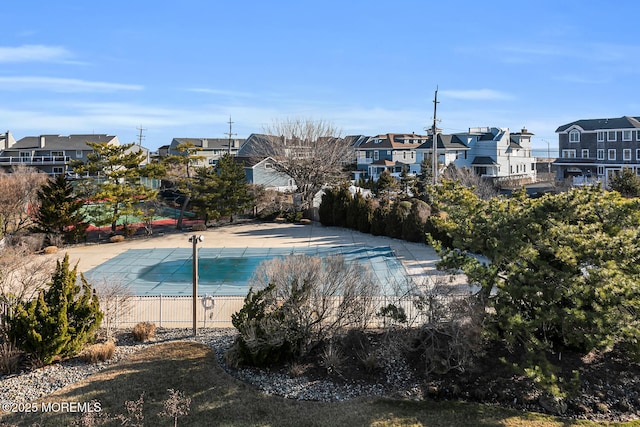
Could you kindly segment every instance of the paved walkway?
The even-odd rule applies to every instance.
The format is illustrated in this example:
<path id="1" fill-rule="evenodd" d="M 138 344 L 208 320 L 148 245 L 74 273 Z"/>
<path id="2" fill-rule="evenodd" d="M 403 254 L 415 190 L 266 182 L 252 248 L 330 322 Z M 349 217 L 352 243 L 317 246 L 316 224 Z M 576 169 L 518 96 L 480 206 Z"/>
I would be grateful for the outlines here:
<path id="1" fill-rule="evenodd" d="M 390 246 L 411 277 L 419 284 L 425 284 L 432 277 L 440 277 L 437 282 L 441 282 L 442 275 L 436 271 L 435 265 L 439 257 L 431 247 L 420 243 L 413 243 L 387 237 L 375 236 L 337 227 L 327 227 L 315 222 L 308 225 L 280 223 L 265 223 L 253 222 L 212 228 L 202 232 L 167 233 L 163 235 L 157 233 L 147 238 L 138 238 L 116 243 L 90 244 L 71 247 L 52 256 L 62 257 L 68 252 L 72 266 L 77 262 L 79 272 L 85 272 L 130 249 L 177 248 L 193 248 L 188 238 L 193 235 L 203 235 L 204 241 L 198 244 L 198 248 L 259 248 L 331 246 Z M 448 285 L 463 293 L 466 288 L 458 279 Z"/>

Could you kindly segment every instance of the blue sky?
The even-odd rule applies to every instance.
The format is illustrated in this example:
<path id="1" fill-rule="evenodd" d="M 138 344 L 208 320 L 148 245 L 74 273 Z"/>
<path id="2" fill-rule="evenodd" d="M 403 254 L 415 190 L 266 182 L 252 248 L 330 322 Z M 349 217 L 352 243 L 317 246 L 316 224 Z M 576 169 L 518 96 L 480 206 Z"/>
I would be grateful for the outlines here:
<path id="1" fill-rule="evenodd" d="M 515 132 L 524 126 L 534 134 L 534 148 L 557 147 L 556 127 L 578 119 L 640 115 L 639 85 L 640 47 L 636 26 L 640 3 L 630 1 L 428 1 L 424 0 L 366 1 L 240 1 L 61 1 L 6 1 L 0 9 L 0 130 L 11 130 L 16 138 L 42 134 L 106 133 L 118 136 L 121 142 L 137 141 L 140 126 L 145 129 L 143 145 L 155 149 L 177 137 L 226 137 L 231 116 L 235 137 L 244 138 L 273 122 L 296 118 L 330 121 L 342 130 L 342 135 L 421 132 L 432 123 L 434 90 L 439 87 L 438 125 L 447 134 L 478 126 L 508 127 Z"/>

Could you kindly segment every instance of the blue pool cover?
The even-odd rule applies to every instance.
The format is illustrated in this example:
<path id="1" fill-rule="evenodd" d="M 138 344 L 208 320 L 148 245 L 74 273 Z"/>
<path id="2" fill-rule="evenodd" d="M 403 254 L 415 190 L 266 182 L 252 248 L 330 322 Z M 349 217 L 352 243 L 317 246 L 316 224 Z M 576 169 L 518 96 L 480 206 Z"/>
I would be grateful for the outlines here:
<path id="1" fill-rule="evenodd" d="M 370 270 L 382 289 L 389 288 L 391 283 L 400 283 L 407 277 L 404 268 L 390 247 L 368 247 L 336 246 L 332 247 L 249 248 L 198 248 L 199 274 L 198 294 L 203 295 L 246 295 L 249 289 L 248 282 L 258 265 L 264 260 L 291 255 L 323 256 L 342 254 L 347 262 L 355 260 Z M 157 249 L 131 249 L 84 273 L 90 283 L 97 284 L 101 282 L 116 282 L 128 287 L 135 295 L 192 295 L 192 249 L 179 248 Z"/>

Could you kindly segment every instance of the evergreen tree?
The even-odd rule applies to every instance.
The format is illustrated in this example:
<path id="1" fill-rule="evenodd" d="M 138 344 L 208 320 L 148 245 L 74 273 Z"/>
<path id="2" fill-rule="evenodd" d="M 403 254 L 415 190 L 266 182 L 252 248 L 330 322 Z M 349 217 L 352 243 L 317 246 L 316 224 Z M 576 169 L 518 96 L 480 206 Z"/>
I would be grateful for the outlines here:
<path id="1" fill-rule="evenodd" d="M 78 284 L 77 267 L 69 271 L 69 258 L 67 254 L 62 262 L 58 261 L 56 269 L 46 290 L 41 290 L 35 300 L 18 303 L 14 315 L 8 320 L 8 338 L 22 350 L 34 355 L 45 364 L 49 364 L 58 356 L 66 357 L 77 354 L 88 340 L 93 339 L 102 319 L 98 298 L 82 274 Z"/>
<path id="2" fill-rule="evenodd" d="M 180 206 L 180 211 L 176 226 L 177 229 L 182 229 L 184 214 L 190 201 L 194 188 L 194 166 L 206 157 L 198 154 L 203 149 L 195 146 L 190 140 L 177 145 L 171 154 L 163 158 L 162 162 L 167 172 L 168 181 L 173 183 L 173 187 L 177 193 L 182 196 L 182 202 Z"/>
<path id="3" fill-rule="evenodd" d="M 35 215 L 34 221 L 36 225 L 32 228 L 32 232 L 45 233 L 48 245 L 57 242 L 56 236 L 61 236 L 67 241 L 76 241 L 86 233 L 87 225 L 85 221 L 85 216 L 82 211 L 83 202 L 75 197 L 72 185 L 65 179 L 64 175 L 58 175 L 52 180 L 51 180 L 38 191 L 39 208 Z"/>
<path id="4" fill-rule="evenodd" d="M 612 190 L 617 191 L 623 196 L 628 198 L 635 197 L 640 197 L 640 179 L 633 170 L 626 168 L 617 174 L 610 180 L 609 185 Z"/>
<path id="5" fill-rule="evenodd" d="M 215 168 L 198 168 L 193 182 L 192 201 L 194 210 L 202 216 L 206 221 L 229 216 L 230 223 L 234 220 L 234 215 L 252 206 L 254 198 L 249 189 L 243 168 L 232 156 L 227 153 L 220 158 Z"/>
<path id="6" fill-rule="evenodd" d="M 200 167 L 196 169 L 192 184 L 191 195 L 191 202 L 194 212 L 207 223 L 211 220 L 218 220 L 221 216 L 216 204 L 216 193 L 218 190 L 219 182 L 218 175 L 214 168 Z"/>
<path id="7" fill-rule="evenodd" d="M 325 188 L 318 211 L 320 221 L 322 225 L 329 226 L 334 226 L 333 215 L 333 211 L 335 200 L 335 194 L 334 189 L 330 188 Z"/>
<path id="8" fill-rule="evenodd" d="M 155 198 L 157 194 L 155 190 L 146 187 L 140 183 L 140 178 L 143 174 L 143 170 L 140 166 L 146 158 L 143 152 L 134 150 L 135 143 L 120 145 L 106 143 L 86 142 L 94 151 L 87 155 L 86 161 L 76 161 L 72 165 L 75 172 L 81 174 L 87 174 L 92 178 L 87 178 L 82 186 L 88 191 L 87 198 L 92 199 L 100 204 L 111 225 L 111 232 L 115 233 L 118 222 L 123 216 L 141 214 L 137 204 L 144 200 Z"/>
<path id="9" fill-rule="evenodd" d="M 246 181 L 246 176 L 243 168 L 241 164 L 235 161 L 234 157 L 226 153 L 217 161 L 216 170 L 218 177 L 218 187 L 215 196 L 215 201 L 221 216 L 228 216 L 231 223 L 235 214 L 243 212 L 253 205 L 254 198 L 249 190 L 249 186 Z"/>
<path id="10" fill-rule="evenodd" d="M 583 352 L 606 349 L 617 343 L 624 343 L 633 347 L 636 354 L 640 354 L 640 324 L 636 313 L 640 303 L 640 243 L 640 200 L 624 198 L 614 192 L 605 192 L 596 187 L 586 187 L 535 199 L 529 198 L 523 190 L 510 198 L 494 198 L 488 201 L 481 200 L 468 189 L 445 183 L 437 194 L 438 208 L 448 214 L 436 217 L 437 225 L 451 237 L 454 247 L 486 256 L 490 263 L 483 263 L 459 250 L 446 252 L 443 265 L 456 268 L 462 267 L 472 283 L 479 285 L 492 307 L 492 318 L 497 336 L 514 345 L 522 344 L 529 350 L 538 352 L 546 350 L 561 351 L 566 348 Z"/>
<path id="11" fill-rule="evenodd" d="M 379 196 L 385 198 L 389 198 L 390 194 L 396 190 L 398 186 L 397 180 L 391 175 L 389 171 L 385 169 L 379 176 L 375 186 L 374 192 L 376 196 Z"/>

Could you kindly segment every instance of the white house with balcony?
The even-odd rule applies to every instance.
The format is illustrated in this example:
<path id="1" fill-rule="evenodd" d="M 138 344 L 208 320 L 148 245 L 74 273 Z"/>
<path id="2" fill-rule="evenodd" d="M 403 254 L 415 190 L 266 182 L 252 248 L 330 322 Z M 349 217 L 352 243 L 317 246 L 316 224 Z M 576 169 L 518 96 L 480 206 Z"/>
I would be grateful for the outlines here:
<path id="1" fill-rule="evenodd" d="M 524 182 L 533 182 L 536 178 L 535 159 L 532 155 L 531 146 L 531 139 L 533 135 L 524 128 L 519 132 L 510 132 L 508 128 L 486 127 L 475 127 L 464 133 L 457 133 L 452 135 L 469 149 L 463 156 L 458 155 L 454 162 L 457 167 L 471 169 L 477 175 L 497 181 L 516 180 Z"/>

